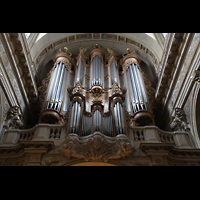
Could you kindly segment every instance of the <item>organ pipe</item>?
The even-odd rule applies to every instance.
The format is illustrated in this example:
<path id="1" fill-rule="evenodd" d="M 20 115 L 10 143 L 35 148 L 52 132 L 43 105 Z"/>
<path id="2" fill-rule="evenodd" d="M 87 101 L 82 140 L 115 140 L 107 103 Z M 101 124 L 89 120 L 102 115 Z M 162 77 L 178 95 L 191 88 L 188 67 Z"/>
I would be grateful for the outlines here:
<path id="1" fill-rule="evenodd" d="M 129 85 L 130 95 L 132 100 L 132 104 L 133 112 L 136 112 L 140 110 L 148 109 L 147 104 L 147 100 L 143 84 L 139 70 L 136 64 L 131 64 L 127 70 L 128 83 Z"/>
<path id="2" fill-rule="evenodd" d="M 54 110 L 60 114 L 58 118 L 62 118 L 61 114 L 66 114 L 68 116 L 68 133 L 75 133 L 81 136 L 85 136 L 97 131 L 99 131 L 110 137 L 116 136 L 119 134 L 126 134 L 126 120 L 125 115 L 126 109 L 131 116 L 140 111 L 149 109 L 147 98 L 140 70 L 137 56 L 128 54 L 126 58 L 123 54 L 123 58 L 120 62 L 122 69 L 118 68 L 117 63 L 117 58 L 114 54 L 114 51 L 110 49 L 110 55 L 106 62 L 105 67 L 103 60 L 104 52 L 97 46 L 90 52 L 90 64 L 86 64 L 87 59 L 81 51 L 77 58 L 76 67 L 72 68 L 73 62 L 69 53 L 65 52 L 55 56 L 53 68 L 49 85 L 44 109 Z M 86 115 L 82 113 L 87 113 Z"/>
<path id="3" fill-rule="evenodd" d="M 64 66 L 64 74 L 62 82 L 62 85 L 60 93 L 58 106 L 57 110 L 60 111 L 63 99 L 64 92 L 66 81 L 65 81 L 67 77 L 67 72 L 68 72 L 66 68 Z M 66 99 L 68 102 L 69 104 L 69 99 L 66 98 Z"/>
<path id="4" fill-rule="evenodd" d="M 97 55 L 93 58 L 92 65 L 92 86 L 95 85 L 101 85 L 102 87 L 102 63 L 101 58 Z"/>

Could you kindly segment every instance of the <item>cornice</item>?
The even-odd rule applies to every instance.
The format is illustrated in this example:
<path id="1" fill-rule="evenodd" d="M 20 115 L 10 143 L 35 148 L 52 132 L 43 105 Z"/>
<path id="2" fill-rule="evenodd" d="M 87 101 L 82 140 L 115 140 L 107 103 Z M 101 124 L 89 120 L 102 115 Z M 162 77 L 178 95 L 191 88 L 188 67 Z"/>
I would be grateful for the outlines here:
<path id="1" fill-rule="evenodd" d="M 51 150 L 54 146 L 54 141 L 21 141 L 18 145 L 14 146 L 6 146 L 0 147 L 0 157 L 2 158 L 15 157 L 19 157 L 26 153 L 26 152 L 31 151 L 33 152 L 34 150 L 39 151 L 37 150 L 41 151 L 45 149 L 47 151 Z"/>
<path id="2" fill-rule="evenodd" d="M 22 40 L 22 36 L 21 38 L 18 33 L 8 33 L 7 36 L 9 42 L 13 48 L 13 50 L 12 54 L 16 56 L 17 60 L 16 64 L 17 64 L 16 68 L 17 72 L 19 68 L 20 70 L 20 71 L 16 77 L 19 79 L 17 80 L 24 80 L 24 82 L 21 86 L 25 88 L 24 95 L 28 94 L 27 95 L 27 97 L 30 102 L 34 102 L 37 101 L 37 89 L 35 81 L 33 77 L 32 72 L 30 68 L 30 63 L 26 55 L 24 54 L 28 53 L 24 48 L 24 47 L 21 40 Z M 28 104 L 29 106 L 29 101 Z"/>
<path id="3" fill-rule="evenodd" d="M 158 155 L 159 153 L 159 151 L 166 151 L 166 152 L 168 156 L 172 156 L 178 158 L 179 156 L 179 158 L 183 156 L 184 157 L 189 157 L 191 160 L 191 156 L 193 158 L 197 157 L 196 158 L 200 159 L 200 149 L 181 149 L 175 148 L 173 144 L 171 143 L 140 143 L 140 148 L 141 150 L 149 155 L 154 155 L 156 154 L 151 151 L 153 150 L 157 152 Z"/>

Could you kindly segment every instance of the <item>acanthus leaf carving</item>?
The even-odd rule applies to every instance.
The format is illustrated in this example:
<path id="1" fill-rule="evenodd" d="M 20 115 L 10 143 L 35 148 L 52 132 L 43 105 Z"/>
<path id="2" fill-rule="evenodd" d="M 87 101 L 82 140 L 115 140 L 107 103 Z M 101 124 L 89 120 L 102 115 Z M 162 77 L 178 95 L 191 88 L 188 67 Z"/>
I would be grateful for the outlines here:
<path id="1" fill-rule="evenodd" d="M 51 76 L 51 74 L 53 70 L 53 67 L 47 75 L 47 79 L 46 77 L 42 82 L 42 86 L 41 86 L 38 88 L 39 98 L 40 109 L 42 110 L 42 106 L 45 101 L 46 94 L 49 83 Z"/>

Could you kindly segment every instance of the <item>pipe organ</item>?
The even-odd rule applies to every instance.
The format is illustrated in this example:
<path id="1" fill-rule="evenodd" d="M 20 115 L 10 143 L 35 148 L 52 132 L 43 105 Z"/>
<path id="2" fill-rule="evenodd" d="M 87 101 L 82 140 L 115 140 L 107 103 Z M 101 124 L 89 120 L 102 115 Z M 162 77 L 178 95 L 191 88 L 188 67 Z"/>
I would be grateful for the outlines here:
<path id="1" fill-rule="evenodd" d="M 140 65 L 141 61 L 138 56 L 132 53 L 131 53 L 129 49 L 127 54 L 122 54 L 123 58 L 118 63 L 118 59 L 114 53 L 114 49 L 106 48 L 111 55 L 104 61 L 104 52 L 97 43 L 89 54 L 89 59 L 85 57 L 84 53 L 88 48 L 79 47 L 80 52 L 76 60 L 76 64 L 74 67 L 74 59 L 66 47 L 57 54 L 53 59 L 54 65 L 52 69 L 44 103 L 40 117 L 39 123 L 46 123 L 67 124 L 67 134 L 74 133 L 80 136 L 86 136 L 98 131 L 110 137 L 114 137 L 120 134 L 127 134 L 129 126 L 133 126 L 154 125 L 154 120 L 152 114 L 152 109 L 149 103 L 148 96 L 144 82 L 144 78 Z"/>

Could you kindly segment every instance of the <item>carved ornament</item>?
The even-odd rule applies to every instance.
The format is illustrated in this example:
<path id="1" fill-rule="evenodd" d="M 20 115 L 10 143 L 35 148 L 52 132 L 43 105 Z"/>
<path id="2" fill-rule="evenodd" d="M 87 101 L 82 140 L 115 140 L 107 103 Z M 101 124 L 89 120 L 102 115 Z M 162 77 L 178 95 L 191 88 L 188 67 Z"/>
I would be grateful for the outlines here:
<path id="1" fill-rule="evenodd" d="M 108 65 L 110 65 L 113 59 L 115 61 L 116 67 L 117 65 L 117 61 L 118 59 L 114 53 L 114 47 L 110 49 L 110 48 L 107 47 L 107 51 L 111 54 L 110 55 L 106 60 L 108 63 Z"/>
<path id="2" fill-rule="evenodd" d="M 104 53 L 100 47 L 100 45 L 98 44 L 93 45 L 95 46 L 91 52 L 90 54 L 91 62 L 96 55 L 98 55 L 101 59 L 103 63 L 103 59 Z"/>
<path id="3" fill-rule="evenodd" d="M 69 134 L 66 140 L 63 142 L 61 151 L 64 157 L 66 157 L 69 159 L 75 158 L 79 159 L 83 159 L 86 161 L 104 162 L 108 162 L 109 160 L 118 159 L 126 159 L 130 158 L 133 154 L 134 150 L 134 147 L 132 146 L 130 141 L 126 135 L 118 135 L 117 137 L 113 138 L 108 137 L 104 135 L 99 132 L 95 132 L 94 134 L 84 137 L 79 138 L 79 136 L 75 134 Z"/>
<path id="4" fill-rule="evenodd" d="M 152 114 L 153 114 L 153 112 L 155 105 L 155 90 L 152 86 L 151 80 L 150 82 L 148 79 L 147 79 L 145 74 L 141 68 L 139 68 L 140 74 L 141 72 L 141 78 L 142 76 L 143 80 L 145 86 L 148 102 L 150 106 L 150 108 L 149 109 Z"/>
<path id="5" fill-rule="evenodd" d="M 94 97 L 99 97 L 103 94 L 101 93 L 104 93 L 104 90 L 101 86 L 95 85 L 93 87 L 92 85 L 91 91 L 91 95 Z"/>
<path id="6" fill-rule="evenodd" d="M 172 119 L 169 124 L 170 124 L 171 131 L 188 131 L 189 129 L 186 117 L 186 115 L 183 109 L 179 108 L 175 108 L 175 115 L 176 116 L 172 117 Z"/>
<path id="7" fill-rule="evenodd" d="M 19 107 L 17 104 L 16 106 L 12 106 L 8 111 L 4 126 L 5 128 L 16 129 L 22 128 L 24 127 L 24 123 L 23 116 L 22 114 L 19 114 Z"/>
<path id="8" fill-rule="evenodd" d="M 46 77 L 42 82 L 42 87 L 41 85 L 38 89 L 39 97 L 39 103 L 41 111 L 42 111 L 44 102 L 46 101 L 46 98 L 47 90 L 51 76 L 53 69 L 53 67 L 47 75 L 47 79 Z"/>
<path id="9" fill-rule="evenodd" d="M 141 61 L 140 59 L 135 53 L 134 55 L 133 49 L 131 52 L 129 47 L 128 49 L 127 47 L 127 52 L 129 53 L 121 55 L 124 57 L 120 60 L 120 65 L 123 66 L 124 71 L 125 70 L 131 65 L 129 64 L 133 64 L 133 63 L 137 65 L 139 68 L 140 66 Z"/>
<path id="10" fill-rule="evenodd" d="M 89 60 L 85 57 L 84 53 L 88 48 L 89 47 L 84 47 L 86 48 L 79 46 L 79 52 L 80 52 L 78 56 L 76 58 L 77 62 L 77 66 L 80 60 L 81 58 L 84 64 L 85 63 L 87 62 L 85 61 Z"/>
<path id="11" fill-rule="evenodd" d="M 60 49 L 60 53 L 56 54 L 56 55 L 53 59 L 54 64 L 54 68 L 59 62 L 62 62 L 68 69 L 69 71 L 71 68 L 71 67 L 74 63 L 74 59 L 70 56 L 72 56 L 72 54 L 68 52 L 67 53 L 68 49 L 67 47 L 64 47 L 64 50 Z"/>

